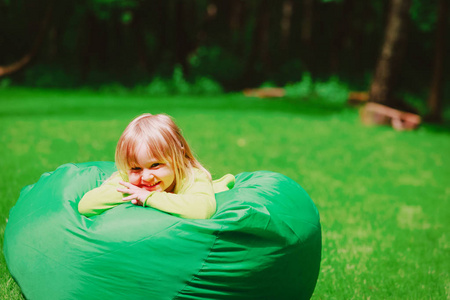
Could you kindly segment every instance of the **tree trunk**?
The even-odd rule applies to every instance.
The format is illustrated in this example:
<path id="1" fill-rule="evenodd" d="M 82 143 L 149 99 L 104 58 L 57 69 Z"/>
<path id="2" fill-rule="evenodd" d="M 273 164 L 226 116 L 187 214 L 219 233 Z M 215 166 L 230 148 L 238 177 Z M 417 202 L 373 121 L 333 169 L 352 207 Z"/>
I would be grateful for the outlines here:
<path id="1" fill-rule="evenodd" d="M 250 48 L 249 55 L 246 61 L 244 76 L 249 79 L 250 84 L 253 84 L 256 80 L 255 66 L 261 56 L 262 52 L 261 48 L 263 43 L 264 28 L 265 16 L 268 5 L 268 0 L 263 0 L 256 3 L 256 8 L 254 13 L 255 23 L 250 43 Z"/>
<path id="2" fill-rule="evenodd" d="M 435 122 L 442 122 L 442 92 L 444 76 L 444 68 L 446 23 L 448 20 L 448 14 L 449 4 L 448 0 L 440 0 L 438 9 L 439 11 L 437 26 L 434 62 L 433 75 L 431 83 L 431 88 L 428 100 L 429 115 L 427 116 L 427 120 Z"/>
<path id="3" fill-rule="evenodd" d="M 286 53 L 287 50 L 289 46 L 289 41 L 291 30 L 291 22 L 293 10 L 293 1 L 291 0 L 284 0 L 282 6 L 282 15 L 280 23 L 281 31 L 280 48 Z"/>
<path id="4" fill-rule="evenodd" d="M 240 56 L 242 53 L 244 41 L 244 34 L 242 34 L 243 30 L 244 19 L 243 14 L 244 16 L 244 4 L 242 0 L 232 0 L 231 3 L 231 7 L 229 23 L 230 31 L 230 38 L 232 46 L 232 52 Z"/>
<path id="5" fill-rule="evenodd" d="M 312 42 L 312 32 L 313 20 L 314 4 L 314 0 L 303 0 L 302 14 L 301 31 L 301 39 L 303 43 L 304 44 L 309 46 Z"/>
<path id="6" fill-rule="evenodd" d="M 185 5 L 188 5 L 188 3 L 184 1 L 177 1 L 175 5 L 175 31 L 176 29 L 175 36 L 175 51 L 176 63 L 181 65 L 185 75 L 188 74 L 187 56 L 189 52 L 188 38 L 187 35 L 188 33 L 186 29 L 187 24 L 186 21 Z"/>
<path id="7" fill-rule="evenodd" d="M 302 48 L 301 55 L 303 63 L 310 74 L 315 73 L 314 51 L 313 40 L 312 32 L 313 32 L 314 5 L 314 0 L 303 0 L 302 9 L 301 34 Z"/>
<path id="8" fill-rule="evenodd" d="M 106 47 L 108 43 L 108 33 L 99 21 L 93 11 L 87 11 L 85 17 L 83 29 L 81 30 L 78 42 L 80 46 L 80 62 L 81 76 L 82 80 L 86 80 L 93 68 L 97 68 L 104 69 L 108 68 L 108 55 Z"/>
<path id="9" fill-rule="evenodd" d="M 22 58 L 17 61 L 6 66 L 0 66 L 0 77 L 13 73 L 18 71 L 27 65 L 35 56 L 40 48 L 47 32 L 52 14 L 53 10 L 53 1 L 50 1 L 42 22 L 38 33 L 35 39 L 32 47 L 29 52 L 22 57 Z"/>
<path id="10" fill-rule="evenodd" d="M 411 0 L 390 0 L 390 8 L 385 33 L 384 41 L 382 47 L 381 53 L 378 60 L 374 77 L 370 89 L 369 101 L 390 105 L 394 102 L 393 95 L 396 85 L 396 80 L 398 75 L 401 62 L 406 44 L 409 19 L 409 9 L 411 4 Z"/>
<path id="11" fill-rule="evenodd" d="M 243 4 L 242 0 L 234 0 L 230 2 L 231 6 L 231 10 L 229 16 L 229 26 L 231 31 L 237 31 L 241 29 L 242 27 L 242 19 L 241 17 L 243 8 Z"/>
<path id="12" fill-rule="evenodd" d="M 167 37 L 169 36 L 169 27 L 167 21 L 169 17 L 169 11 L 168 4 L 163 0 L 158 0 L 155 4 L 156 8 L 155 10 L 157 21 L 158 19 L 159 28 L 156 32 L 158 42 L 156 48 L 155 55 L 153 59 L 151 59 L 151 66 L 150 71 L 153 71 L 155 69 L 155 65 L 159 62 L 162 62 L 164 59 L 164 52 L 167 51 L 167 47 L 169 46 L 169 42 Z"/>
<path id="13" fill-rule="evenodd" d="M 250 14 L 249 12 L 249 8 L 247 2 L 243 1 L 240 1 L 239 22 L 240 25 L 235 48 L 236 50 L 235 52 L 238 56 L 243 57 L 245 52 L 246 42 L 247 44 L 245 32 L 246 23 Z"/>
<path id="14" fill-rule="evenodd" d="M 146 71 L 148 70 L 148 64 L 149 62 L 145 40 L 145 31 L 143 23 L 143 17 L 140 9 L 136 9 L 133 13 L 133 17 L 131 25 L 133 38 L 133 41 L 135 45 L 136 52 L 138 59 L 138 66 L 141 70 Z"/>
<path id="15" fill-rule="evenodd" d="M 263 64 L 263 69 L 267 70 L 271 70 L 271 60 L 269 52 L 270 26 L 270 15 L 271 13 L 269 7 L 269 1 L 263 0 L 261 19 L 260 33 L 260 43 L 259 47 L 260 51 L 260 57 Z"/>
<path id="16" fill-rule="evenodd" d="M 333 36 L 330 52 L 330 69 L 332 73 L 337 74 L 339 70 L 341 53 L 344 45 L 344 43 L 348 36 L 350 25 L 354 16 L 353 12 L 354 0 L 344 0 L 344 4 L 336 4 L 341 6 L 340 15 L 336 20 L 339 22 L 335 26 L 334 38 Z"/>

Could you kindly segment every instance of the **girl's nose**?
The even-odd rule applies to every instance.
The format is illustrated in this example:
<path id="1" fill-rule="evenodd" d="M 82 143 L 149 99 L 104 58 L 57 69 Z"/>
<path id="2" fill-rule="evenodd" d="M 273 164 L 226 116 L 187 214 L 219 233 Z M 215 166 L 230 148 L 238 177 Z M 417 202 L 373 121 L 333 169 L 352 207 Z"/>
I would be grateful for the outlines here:
<path id="1" fill-rule="evenodd" d="M 146 170 L 144 169 L 142 176 L 142 180 L 146 181 L 154 179 L 154 175 L 152 174 L 150 170 Z"/>

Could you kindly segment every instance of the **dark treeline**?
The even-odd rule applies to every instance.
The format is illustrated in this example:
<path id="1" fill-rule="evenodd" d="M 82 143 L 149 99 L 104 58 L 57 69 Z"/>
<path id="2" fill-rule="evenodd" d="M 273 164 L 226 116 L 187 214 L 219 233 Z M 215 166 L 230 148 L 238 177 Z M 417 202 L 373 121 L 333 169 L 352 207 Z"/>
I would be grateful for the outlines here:
<path id="1" fill-rule="evenodd" d="M 228 90 L 257 86 L 266 81 L 279 85 L 299 81 L 305 72 L 309 72 L 314 80 L 321 80 L 335 75 L 359 88 L 368 90 L 383 43 L 385 27 L 391 2 L 387 0 L 358 1 L 354 0 L 224 0 L 156 0 L 152 1 L 124 0 L 61 0 L 0 0 L 0 70 L 14 82 L 27 85 L 71 87 L 117 82 L 126 86 L 149 82 L 156 76 L 164 77 L 172 76 L 175 66 L 180 66 L 187 81 L 203 76 L 217 81 Z M 426 94 L 432 78 L 439 9 L 439 0 L 412 0 L 409 7 L 407 35 L 401 61 L 398 84 L 400 89 Z M 449 21 L 443 25 L 448 29 Z M 450 64 L 447 60 L 443 69 Z"/>

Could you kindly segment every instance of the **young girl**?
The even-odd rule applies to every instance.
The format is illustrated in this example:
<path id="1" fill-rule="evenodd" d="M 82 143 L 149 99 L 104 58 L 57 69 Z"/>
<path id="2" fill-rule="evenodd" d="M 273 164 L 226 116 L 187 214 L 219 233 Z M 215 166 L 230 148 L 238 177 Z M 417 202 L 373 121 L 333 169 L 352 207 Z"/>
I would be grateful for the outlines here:
<path id="1" fill-rule="evenodd" d="M 118 171 L 99 187 L 92 190 L 85 194 L 79 203 L 78 208 L 79 212 L 87 217 L 99 214 L 120 204 L 127 202 L 144 207 L 149 206 L 182 218 L 203 219 L 210 218 L 215 212 L 216 208 L 215 193 L 227 190 L 234 185 L 234 176 L 229 174 L 216 181 L 212 182 L 210 173 L 199 163 L 192 153 L 180 130 L 169 116 L 160 114 L 159 115 L 143 114 L 132 121 L 127 127 L 118 141 L 115 157 Z"/>

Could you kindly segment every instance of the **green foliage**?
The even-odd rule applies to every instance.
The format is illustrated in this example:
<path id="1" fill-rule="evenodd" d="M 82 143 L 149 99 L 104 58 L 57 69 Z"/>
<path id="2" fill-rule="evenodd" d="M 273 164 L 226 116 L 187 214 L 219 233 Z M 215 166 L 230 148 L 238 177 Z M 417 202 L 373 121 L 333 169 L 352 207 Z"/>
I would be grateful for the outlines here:
<path id="1" fill-rule="evenodd" d="M 144 88 L 140 87 L 137 90 L 146 94 L 157 96 L 155 95 L 184 95 L 199 94 L 210 95 L 222 93 L 223 91 L 222 87 L 215 81 L 211 79 L 204 77 L 197 77 L 193 83 L 187 81 L 184 77 L 183 72 L 181 66 L 176 66 L 174 70 L 171 78 L 165 80 L 158 76 L 154 77 L 150 83 L 146 86 Z"/>
<path id="2" fill-rule="evenodd" d="M 346 102 L 348 96 L 349 90 L 348 85 L 340 81 L 338 77 L 334 76 L 330 78 L 326 81 L 318 81 L 314 82 L 310 74 L 308 73 L 304 73 L 301 81 L 291 84 L 285 86 L 286 95 L 290 97 L 297 97 L 301 98 L 316 99 L 322 102 L 334 103 L 338 103 L 342 104 Z"/>
<path id="3" fill-rule="evenodd" d="M 151 83 L 146 86 L 143 90 L 146 93 L 150 95 L 169 95 L 171 92 L 171 83 L 169 82 L 164 80 L 157 76 L 152 79 Z"/>
<path id="4" fill-rule="evenodd" d="M 2 78 L 4 79 L 0 79 L 0 89 L 5 89 L 9 87 L 10 87 L 12 82 L 10 78 Z"/>
<path id="5" fill-rule="evenodd" d="M 197 77 L 192 87 L 192 90 L 194 94 L 215 95 L 223 93 L 223 89 L 219 83 L 209 78 L 205 77 Z"/>
<path id="6" fill-rule="evenodd" d="M 130 11 L 127 11 L 123 12 L 121 16 L 121 20 L 123 24 L 128 24 L 132 21 L 133 17 L 133 15 Z"/>
<path id="7" fill-rule="evenodd" d="M 87 0 L 86 5 L 78 5 L 77 8 L 82 10 L 84 14 L 89 13 L 93 13 L 100 21 L 107 22 L 113 22 L 117 19 L 121 21 L 123 24 L 128 25 L 132 21 L 133 15 L 131 10 L 136 9 L 139 5 L 139 0 Z"/>
<path id="8" fill-rule="evenodd" d="M 349 89 L 347 85 L 339 80 L 335 75 L 328 80 L 324 82 L 316 82 L 314 86 L 315 91 L 318 97 L 324 101 L 332 103 L 339 103 L 344 104 L 347 100 L 349 92 Z"/>
<path id="9" fill-rule="evenodd" d="M 172 78 L 172 88 L 174 93 L 177 94 L 189 94 L 190 92 L 190 86 L 185 79 L 183 73 L 182 67 L 178 65 L 176 66 L 175 66 Z"/>
<path id="10" fill-rule="evenodd" d="M 111 82 L 113 83 L 104 84 L 99 87 L 99 91 L 105 93 L 109 93 L 119 95 L 127 94 L 129 91 L 128 89 L 121 84 L 117 82 Z"/>
<path id="11" fill-rule="evenodd" d="M 311 76 L 309 73 L 304 73 L 301 81 L 294 83 L 290 83 L 285 86 L 286 96 L 293 97 L 300 97 L 304 98 L 309 96 L 312 94 L 313 90 L 313 84 Z"/>
<path id="12" fill-rule="evenodd" d="M 199 77 L 207 76 L 214 80 L 222 83 L 225 85 L 239 81 L 243 74 L 244 70 L 244 65 L 240 59 L 232 54 L 224 48 L 217 46 L 208 47 L 206 46 L 202 46 L 191 56 L 189 60 L 191 71 L 193 77 Z"/>
<path id="13" fill-rule="evenodd" d="M 173 72 L 172 78 L 165 80 L 158 76 L 154 77 L 150 83 L 144 89 L 145 93 L 152 95 L 163 95 L 178 94 L 185 95 L 191 93 L 191 87 L 187 81 L 184 78 L 181 66 L 176 66 Z"/>
<path id="14" fill-rule="evenodd" d="M 29 86 L 43 88 L 50 88 L 54 87 L 63 88 L 68 88 L 76 86 L 77 81 L 74 75 L 65 71 L 62 65 L 54 65 L 38 64 L 26 69 L 25 72 L 24 84 Z"/>
<path id="15" fill-rule="evenodd" d="M 263 88 L 270 88 L 277 87 L 277 85 L 272 81 L 267 81 L 263 83 L 262 83 L 260 87 Z"/>
<path id="16" fill-rule="evenodd" d="M 408 104 L 409 104 L 416 109 L 417 109 L 418 113 L 423 116 L 427 114 L 429 109 L 428 110 L 427 103 L 422 99 L 425 97 L 410 93 L 405 91 L 402 95 L 402 99 Z"/>
<path id="17" fill-rule="evenodd" d="M 410 14 L 413 21 L 416 25 L 421 31 L 428 32 L 434 29 L 437 19 L 437 0 L 429 0 L 425 1 L 421 0 L 413 0 L 411 5 Z"/>

